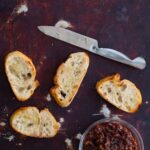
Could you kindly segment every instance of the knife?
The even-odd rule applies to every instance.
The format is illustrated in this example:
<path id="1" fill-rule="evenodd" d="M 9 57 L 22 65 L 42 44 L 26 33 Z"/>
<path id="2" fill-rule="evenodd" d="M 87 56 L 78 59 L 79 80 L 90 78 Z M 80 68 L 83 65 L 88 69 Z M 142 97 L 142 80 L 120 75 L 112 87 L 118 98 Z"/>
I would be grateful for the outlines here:
<path id="1" fill-rule="evenodd" d="M 47 35 L 65 42 L 73 45 L 84 49 L 96 54 L 104 57 L 130 66 L 140 69 L 144 69 L 146 66 L 146 62 L 144 58 L 142 57 L 137 57 L 134 59 L 133 60 L 129 58 L 129 57 L 122 53 L 113 49 L 107 48 L 99 48 L 98 46 L 98 42 L 97 40 L 80 34 L 61 27 L 49 26 L 38 26 L 38 29 L 43 33 L 46 35 Z"/>

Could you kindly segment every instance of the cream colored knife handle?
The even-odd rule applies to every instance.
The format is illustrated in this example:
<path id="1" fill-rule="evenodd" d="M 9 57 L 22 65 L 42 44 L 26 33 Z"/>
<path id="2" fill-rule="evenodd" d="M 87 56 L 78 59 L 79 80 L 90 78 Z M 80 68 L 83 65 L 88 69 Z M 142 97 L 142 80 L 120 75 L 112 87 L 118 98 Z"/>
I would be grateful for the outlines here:
<path id="1" fill-rule="evenodd" d="M 95 47 L 94 49 L 94 46 L 92 51 L 99 55 L 100 55 L 107 58 L 111 59 L 115 61 L 120 62 L 124 64 L 129 65 L 136 68 L 140 69 L 144 69 L 146 66 L 146 62 L 144 58 L 140 57 L 136 57 L 136 58 L 132 60 L 124 54 L 115 50 L 107 48 L 97 48 Z"/>

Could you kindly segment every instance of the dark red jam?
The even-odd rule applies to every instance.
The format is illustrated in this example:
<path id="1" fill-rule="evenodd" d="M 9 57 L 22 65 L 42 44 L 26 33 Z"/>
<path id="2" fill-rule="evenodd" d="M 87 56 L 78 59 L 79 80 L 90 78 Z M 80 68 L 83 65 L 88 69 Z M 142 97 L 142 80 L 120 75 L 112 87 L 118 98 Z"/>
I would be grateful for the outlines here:
<path id="1" fill-rule="evenodd" d="M 98 124 L 93 127 L 87 134 L 84 141 L 83 146 L 83 150 L 139 150 L 138 145 L 137 139 L 134 136 L 130 129 L 129 129 L 123 125 L 119 123 L 115 122 L 105 122 L 107 123 Z"/>

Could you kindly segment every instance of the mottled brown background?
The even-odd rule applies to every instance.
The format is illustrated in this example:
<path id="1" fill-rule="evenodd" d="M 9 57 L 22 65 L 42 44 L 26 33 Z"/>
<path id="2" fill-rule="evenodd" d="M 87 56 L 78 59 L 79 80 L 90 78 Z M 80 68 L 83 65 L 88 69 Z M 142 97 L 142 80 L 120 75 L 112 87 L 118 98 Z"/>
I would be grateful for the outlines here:
<path id="1" fill-rule="evenodd" d="M 0 150 L 17 150 L 21 149 L 26 150 L 65 150 L 66 148 L 64 141 L 67 137 L 72 139 L 75 149 L 76 150 L 78 149 L 78 141 L 73 137 L 79 132 L 83 133 L 88 126 L 95 121 L 104 117 L 99 116 L 95 117 L 91 115 L 98 112 L 103 103 L 106 103 L 111 110 L 113 114 L 119 114 L 123 115 L 122 118 L 134 125 L 141 134 L 144 141 L 145 150 L 150 150 L 150 119 L 149 115 L 150 111 L 150 104 L 147 104 L 146 101 L 150 102 L 150 0 L 30 0 L 26 1 L 28 5 L 29 11 L 25 14 L 21 14 L 8 24 L 6 22 L 14 7 L 23 1 L 11 0 L 0 0 L 0 120 L 8 122 L 5 128 L 0 127 Z M 80 89 L 71 105 L 65 109 L 60 108 L 53 100 L 51 102 L 47 102 L 45 98 L 53 84 L 53 77 L 59 64 L 66 59 L 69 54 L 75 52 L 83 50 L 46 36 L 37 30 L 37 25 L 53 25 L 60 19 L 68 20 L 74 26 L 73 30 L 83 34 L 98 39 L 100 47 L 107 47 L 117 49 L 133 58 L 140 55 L 144 57 L 147 62 L 147 66 L 145 70 L 139 70 L 120 64 L 90 53 L 88 53 L 91 61 L 89 69 Z M 65 121 L 62 127 L 64 130 L 59 133 L 55 138 L 49 139 L 36 139 L 23 137 L 15 133 L 9 126 L 9 117 L 13 111 L 22 106 L 28 106 L 31 105 L 41 108 L 48 107 L 56 117 L 58 121 L 60 117 L 65 117 Z M 4 71 L 4 56 L 9 52 L 14 50 L 20 50 L 32 58 L 37 70 L 37 78 L 40 82 L 41 86 L 37 89 L 32 97 L 29 101 L 23 103 L 17 101 L 12 92 Z M 134 114 L 127 114 L 117 109 L 100 98 L 96 92 L 95 87 L 96 82 L 101 78 L 119 71 L 123 78 L 126 78 L 134 82 L 141 90 L 143 97 L 143 103 L 138 112 Z M 14 141 L 10 142 L 3 138 L 12 134 L 15 135 Z M 69 114 L 67 109 L 72 110 Z M 23 145 L 18 146 L 18 142 Z"/>

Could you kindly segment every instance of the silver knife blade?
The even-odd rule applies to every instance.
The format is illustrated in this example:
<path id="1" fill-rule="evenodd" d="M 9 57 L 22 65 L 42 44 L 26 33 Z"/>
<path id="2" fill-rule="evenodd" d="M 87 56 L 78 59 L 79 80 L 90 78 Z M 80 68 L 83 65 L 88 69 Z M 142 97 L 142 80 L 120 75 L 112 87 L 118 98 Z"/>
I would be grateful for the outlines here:
<path id="1" fill-rule="evenodd" d="M 47 35 L 60 40 L 65 42 L 76 46 L 82 48 L 86 50 L 93 51 L 92 48 L 93 46 L 97 48 L 98 48 L 98 41 L 94 39 L 80 34 L 66 29 L 60 27 L 48 26 L 38 26 L 38 29 L 43 33 Z"/>
<path id="2" fill-rule="evenodd" d="M 47 35 L 65 42 L 71 44 L 89 51 L 96 54 L 115 61 L 131 66 L 139 69 L 143 69 L 146 67 L 146 63 L 145 59 L 141 57 L 137 57 L 134 59 L 133 60 L 129 58 L 129 57 L 122 53 L 116 50 L 108 48 L 99 48 L 98 45 L 98 41 L 94 39 L 80 34 L 66 29 L 60 27 L 50 26 L 38 26 L 38 29 L 43 33 Z"/>

